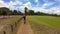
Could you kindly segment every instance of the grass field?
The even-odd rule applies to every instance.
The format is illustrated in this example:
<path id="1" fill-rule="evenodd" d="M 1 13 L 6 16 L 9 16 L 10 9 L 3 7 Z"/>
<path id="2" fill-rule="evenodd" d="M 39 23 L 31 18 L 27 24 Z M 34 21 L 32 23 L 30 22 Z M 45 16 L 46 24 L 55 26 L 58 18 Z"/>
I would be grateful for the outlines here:
<path id="1" fill-rule="evenodd" d="M 29 21 L 31 26 L 33 30 L 37 32 L 37 30 L 41 32 L 40 33 L 42 32 L 43 33 L 41 30 L 49 27 L 50 29 L 51 27 L 53 31 L 53 29 L 60 30 L 60 17 L 48 16 L 28 16 L 28 21 Z M 42 29 L 40 29 L 41 27 L 40 28 L 41 24 L 43 26 Z M 45 26 L 46 26 L 46 27 L 45 28 Z M 45 32 L 44 31 L 44 33 L 45 33 Z"/>

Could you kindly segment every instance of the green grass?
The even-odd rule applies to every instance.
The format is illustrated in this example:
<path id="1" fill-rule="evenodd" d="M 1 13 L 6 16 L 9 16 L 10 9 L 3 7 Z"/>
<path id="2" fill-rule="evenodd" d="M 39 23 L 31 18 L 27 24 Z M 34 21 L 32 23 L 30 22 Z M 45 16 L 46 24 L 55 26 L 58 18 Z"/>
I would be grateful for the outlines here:
<path id="1" fill-rule="evenodd" d="M 51 31 L 53 29 L 60 30 L 60 17 L 48 16 L 27 16 L 28 20 L 29 21 L 32 28 L 35 34 L 54 34 L 52 33 L 46 33 L 48 32 L 44 30 L 46 26 L 47 27 L 50 27 L 47 29 L 51 28 Z M 43 26 L 41 26 L 41 25 L 42 25 Z M 42 27 L 42 30 L 41 28 Z M 48 31 L 49 31 L 49 30 L 48 29 Z"/>
<path id="2" fill-rule="evenodd" d="M 46 26 L 58 29 L 60 29 L 60 17 L 56 17 L 50 16 L 28 16 L 28 20 L 33 23 L 33 22 L 37 22 L 35 23 L 46 25 Z"/>

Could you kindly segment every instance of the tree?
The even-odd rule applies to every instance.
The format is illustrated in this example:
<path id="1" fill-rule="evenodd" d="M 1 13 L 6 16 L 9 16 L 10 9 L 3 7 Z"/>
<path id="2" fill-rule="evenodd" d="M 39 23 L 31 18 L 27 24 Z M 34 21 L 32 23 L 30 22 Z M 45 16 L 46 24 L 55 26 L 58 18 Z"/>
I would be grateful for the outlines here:
<path id="1" fill-rule="evenodd" d="M 30 15 L 34 15 L 34 10 L 28 10 L 27 14 Z"/>
<path id="2" fill-rule="evenodd" d="M 7 15 L 7 14 L 10 10 L 9 9 L 5 7 L 1 7 L 0 10 L 0 15 Z"/>
<path id="3" fill-rule="evenodd" d="M 23 8 L 25 9 L 25 16 L 27 13 L 28 8 L 27 7 Z"/>
<path id="4" fill-rule="evenodd" d="M 0 10 L 0 15 L 9 15 L 7 16 L 12 15 L 22 15 L 23 13 L 19 11 L 15 10 L 12 10 L 14 11 L 7 9 L 9 8 L 3 7 L 1 7 Z"/>
<path id="5" fill-rule="evenodd" d="M 38 11 L 38 12 L 33 13 L 36 15 L 41 15 L 41 12 Z"/>
<path id="6" fill-rule="evenodd" d="M 17 15 L 17 10 L 14 10 L 13 13 L 13 15 Z"/>
<path id="7" fill-rule="evenodd" d="M 19 11 L 18 10 L 18 15 L 23 15 L 23 13 Z"/>

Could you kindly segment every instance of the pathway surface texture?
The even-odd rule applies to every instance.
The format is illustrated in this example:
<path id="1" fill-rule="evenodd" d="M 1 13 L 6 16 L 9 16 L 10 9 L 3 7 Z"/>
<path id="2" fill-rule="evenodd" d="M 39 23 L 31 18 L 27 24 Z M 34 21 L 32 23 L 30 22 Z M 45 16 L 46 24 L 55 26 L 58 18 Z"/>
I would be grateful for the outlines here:
<path id="1" fill-rule="evenodd" d="M 22 22 L 18 30 L 17 34 L 34 34 L 32 30 L 28 21 L 27 20 L 25 25 L 23 21 Z"/>

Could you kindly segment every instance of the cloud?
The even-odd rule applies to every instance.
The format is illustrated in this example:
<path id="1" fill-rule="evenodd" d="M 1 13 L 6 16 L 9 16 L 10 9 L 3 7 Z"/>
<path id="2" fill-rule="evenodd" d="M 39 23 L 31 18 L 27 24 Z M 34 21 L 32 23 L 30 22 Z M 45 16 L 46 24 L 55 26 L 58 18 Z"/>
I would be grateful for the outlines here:
<path id="1" fill-rule="evenodd" d="M 60 7 L 53 7 L 49 9 L 45 9 L 41 7 L 31 7 L 30 9 L 35 11 L 35 12 L 39 11 L 45 13 L 51 14 L 55 14 L 60 15 Z"/>
<path id="2" fill-rule="evenodd" d="M 38 0 L 35 0 L 35 2 L 38 2 Z"/>
<path id="3" fill-rule="evenodd" d="M 17 0 L 18 1 L 12 2 L 14 1 L 10 1 L 8 4 L 10 9 L 15 10 L 13 9 L 17 10 L 17 8 L 21 7 L 17 5 L 22 5 L 22 2 L 21 2 Z"/>
<path id="4" fill-rule="evenodd" d="M 18 9 L 22 12 L 24 12 L 24 8 L 27 7 L 29 10 L 31 8 L 31 4 L 32 3 L 28 2 L 26 3 L 21 6 L 16 6 L 15 9 L 18 10 Z M 14 9 L 14 6 L 13 7 Z"/>
<path id="5" fill-rule="evenodd" d="M 7 5 L 3 2 L 5 1 L 0 0 L 0 7 L 5 7 Z"/>
<path id="6" fill-rule="evenodd" d="M 13 2 L 12 0 L 9 2 L 5 2 L 2 0 L 0 0 L 0 7 L 6 7 L 10 9 L 15 9 L 16 6 L 14 5 L 22 5 L 22 2 L 18 1 L 20 0 L 16 0 Z"/>
<path id="7" fill-rule="evenodd" d="M 60 0 L 43 0 L 45 3 L 44 2 L 43 6 L 52 6 L 55 7 L 52 5 L 59 6 L 60 6 Z"/>
<path id="8" fill-rule="evenodd" d="M 39 11 L 41 12 L 48 13 L 45 11 L 47 10 L 40 7 L 31 7 L 30 9 L 35 11 L 35 12 Z"/>
<path id="9" fill-rule="evenodd" d="M 30 8 L 32 6 L 30 2 L 28 2 L 24 4 L 25 7 Z"/>
<path id="10" fill-rule="evenodd" d="M 56 0 L 54 1 L 60 2 L 60 0 Z"/>
<path id="11" fill-rule="evenodd" d="M 27 2 L 23 4 L 20 0 L 16 0 L 13 2 L 12 0 L 9 2 L 5 2 L 2 0 L 0 2 L 0 7 L 6 7 L 12 10 L 16 9 L 17 11 L 19 7 L 20 10 L 24 10 L 24 7 L 27 7 L 29 9 L 31 7 L 31 3 L 29 2 Z M 19 5 L 19 6 L 18 7 L 18 5 Z M 23 6 L 20 6 L 21 5 Z"/>
<path id="12" fill-rule="evenodd" d="M 45 7 L 51 6 L 56 3 L 54 2 L 46 2 L 48 3 L 44 3 L 42 6 L 42 8 L 47 8 Z"/>
<path id="13" fill-rule="evenodd" d="M 23 6 L 20 6 L 23 11 L 26 6 L 29 10 L 32 6 L 30 2 L 25 3 Z"/>
<path id="14" fill-rule="evenodd" d="M 26 2 L 28 3 L 22 4 L 24 5 L 19 7 L 22 9 L 24 9 L 24 7 L 27 7 L 28 9 L 32 6 L 30 2 Z"/>
<path id="15" fill-rule="evenodd" d="M 55 14 L 60 15 L 60 7 L 54 7 L 50 9 L 54 15 Z"/>
<path id="16" fill-rule="evenodd" d="M 21 1 L 17 0 L 14 2 L 17 6 L 17 4 L 22 5 L 23 3 Z"/>

